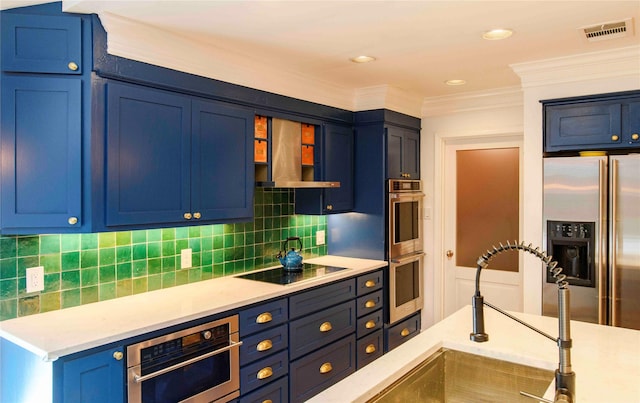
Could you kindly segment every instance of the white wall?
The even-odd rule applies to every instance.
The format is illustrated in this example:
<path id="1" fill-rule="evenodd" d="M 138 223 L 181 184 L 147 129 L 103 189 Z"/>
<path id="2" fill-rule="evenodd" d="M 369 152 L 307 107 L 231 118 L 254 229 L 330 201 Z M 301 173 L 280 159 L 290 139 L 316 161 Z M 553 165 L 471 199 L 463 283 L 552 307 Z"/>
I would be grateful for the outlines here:
<path id="1" fill-rule="evenodd" d="M 519 64 L 511 66 L 521 78 L 523 88 L 512 88 L 483 93 L 469 94 L 459 97 L 448 97 L 425 99 L 422 113 L 421 174 L 427 195 L 426 203 L 432 210 L 432 219 L 425 224 L 426 239 L 425 249 L 427 253 L 425 278 L 427 292 L 423 317 L 423 327 L 428 327 L 442 318 L 442 209 L 441 190 L 446 184 L 442 183 L 443 139 L 458 137 L 521 134 L 523 138 L 523 207 L 522 239 L 535 245 L 542 243 L 542 150 L 543 144 L 541 100 L 640 89 L 640 45 L 615 50 Z M 524 260 L 523 281 L 524 291 L 523 312 L 541 314 L 541 291 L 543 274 L 540 269 L 540 263 L 534 256 L 526 256 Z"/>

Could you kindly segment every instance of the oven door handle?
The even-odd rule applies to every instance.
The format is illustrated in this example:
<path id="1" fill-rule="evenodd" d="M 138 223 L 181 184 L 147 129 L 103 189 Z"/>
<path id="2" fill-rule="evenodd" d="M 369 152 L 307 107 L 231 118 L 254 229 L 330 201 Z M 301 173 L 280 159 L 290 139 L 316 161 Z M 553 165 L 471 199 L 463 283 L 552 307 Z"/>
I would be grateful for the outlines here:
<path id="1" fill-rule="evenodd" d="M 416 252 L 418 253 L 414 253 L 407 255 L 405 255 L 399 258 L 393 258 L 389 260 L 392 263 L 397 264 L 401 264 L 410 261 L 415 260 L 415 258 L 422 256 L 426 255 L 425 254 L 424 252 Z"/>
<path id="2" fill-rule="evenodd" d="M 232 342 L 227 346 L 190 359 L 185 361 L 160 370 L 143 376 L 137 375 L 139 374 L 132 373 L 134 379 L 136 383 L 141 383 L 147 380 L 183 367 L 205 359 L 229 350 L 233 348 L 240 348 L 238 347 L 244 343 L 240 341 L 238 342 Z"/>

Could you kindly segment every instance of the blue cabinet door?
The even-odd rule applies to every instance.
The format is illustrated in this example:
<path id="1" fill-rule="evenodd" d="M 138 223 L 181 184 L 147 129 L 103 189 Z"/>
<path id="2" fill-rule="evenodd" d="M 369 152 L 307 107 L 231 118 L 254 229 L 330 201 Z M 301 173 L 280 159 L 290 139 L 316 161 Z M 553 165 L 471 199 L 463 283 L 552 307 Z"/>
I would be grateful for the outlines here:
<path id="1" fill-rule="evenodd" d="M 109 349 L 86 356 L 62 362 L 62 397 L 61 402 L 121 403 L 125 402 L 125 372 L 122 346 L 114 349 Z"/>
<path id="2" fill-rule="evenodd" d="M 253 136 L 254 114 L 252 110 L 209 101 L 195 99 L 192 104 L 192 126 L 191 149 L 192 160 L 191 171 L 191 208 L 195 219 L 203 220 L 223 220 L 249 218 L 253 216 L 254 171 L 253 166 Z"/>
<path id="3" fill-rule="evenodd" d="M 137 225 L 184 222 L 184 213 L 190 213 L 190 169 L 191 163 L 190 122 L 191 118 L 190 109 L 191 102 L 188 97 L 152 88 L 109 82 L 107 86 L 106 171 L 106 226 Z"/>
<path id="4" fill-rule="evenodd" d="M 1 136 L 2 158 L 1 226 L 4 233 L 11 233 L 11 228 L 37 232 L 39 228 L 55 228 L 63 232 L 73 231 L 82 225 L 81 196 L 82 192 L 81 169 L 81 135 L 81 82 L 75 79 L 42 77 L 23 77 L 2 75 L 2 132 Z"/>
<path id="5" fill-rule="evenodd" d="M 420 168 L 419 157 L 420 153 L 419 136 L 419 132 L 399 127 L 391 126 L 386 126 L 387 166 L 387 179 L 391 178 L 408 179 L 419 179 L 420 175 Z"/>
<path id="6" fill-rule="evenodd" d="M 82 74 L 81 46 L 81 29 L 82 19 L 74 17 L 2 13 L 1 19 L 2 45 L 2 71 L 71 74 Z"/>

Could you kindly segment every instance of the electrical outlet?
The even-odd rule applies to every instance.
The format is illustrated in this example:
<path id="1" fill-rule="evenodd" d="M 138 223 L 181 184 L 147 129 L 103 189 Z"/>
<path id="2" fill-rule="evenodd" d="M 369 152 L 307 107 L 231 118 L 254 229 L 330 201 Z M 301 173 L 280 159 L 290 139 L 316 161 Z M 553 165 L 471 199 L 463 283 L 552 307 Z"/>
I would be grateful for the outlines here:
<path id="1" fill-rule="evenodd" d="M 324 245 L 325 243 L 325 231 L 323 230 L 318 230 L 316 233 L 316 245 Z"/>
<path id="2" fill-rule="evenodd" d="M 40 291 L 44 290 L 44 266 L 37 266 L 39 267 L 26 268 L 26 292 L 28 293 Z"/>
<path id="3" fill-rule="evenodd" d="M 184 269 L 191 268 L 192 266 L 192 248 L 187 248 L 189 249 L 185 249 L 181 250 L 181 268 Z"/>

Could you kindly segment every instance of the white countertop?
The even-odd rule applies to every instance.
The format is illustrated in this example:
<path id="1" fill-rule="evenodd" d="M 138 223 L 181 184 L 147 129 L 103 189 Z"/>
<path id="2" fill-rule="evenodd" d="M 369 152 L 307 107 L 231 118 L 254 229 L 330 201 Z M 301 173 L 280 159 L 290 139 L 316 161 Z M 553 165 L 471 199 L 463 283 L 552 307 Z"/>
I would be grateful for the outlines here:
<path id="1" fill-rule="evenodd" d="M 442 347 L 453 349 L 555 371 L 558 364 L 558 348 L 555 343 L 491 309 L 484 307 L 485 330 L 489 335 L 489 342 L 477 343 L 468 340 L 472 327 L 471 307 L 465 307 L 353 374 L 311 399 L 308 403 L 328 403 L 365 402 L 377 394 Z M 625 403 L 640 402 L 640 331 L 571 321 L 572 352 L 572 369 L 576 374 L 576 402 Z M 517 317 L 555 337 L 558 333 L 558 319 L 534 315 L 514 313 Z M 544 397 L 553 400 L 553 381 Z"/>
<path id="2" fill-rule="evenodd" d="M 336 256 L 324 256 L 304 260 L 305 262 L 331 266 L 345 267 L 349 269 L 316 278 L 287 285 L 280 285 L 237 278 L 232 276 L 213 279 L 75 307 L 8 320 L 0 322 L 0 336 L 32 352 L 46 361 L 53 361 L 60 357 L 146 333 L 176 325 L 306 289 L 314 286 L 367 272 L 388 265 L 385 261 L 352 258 Z"/>

